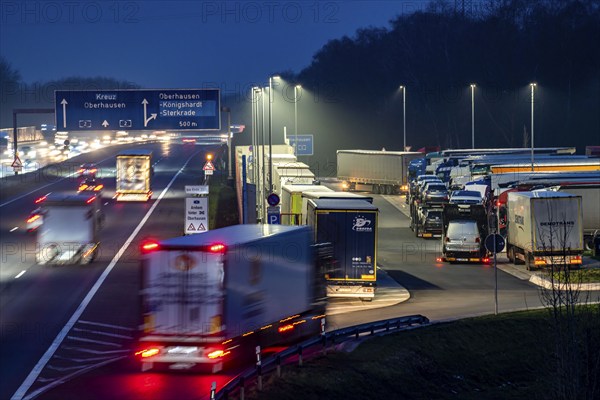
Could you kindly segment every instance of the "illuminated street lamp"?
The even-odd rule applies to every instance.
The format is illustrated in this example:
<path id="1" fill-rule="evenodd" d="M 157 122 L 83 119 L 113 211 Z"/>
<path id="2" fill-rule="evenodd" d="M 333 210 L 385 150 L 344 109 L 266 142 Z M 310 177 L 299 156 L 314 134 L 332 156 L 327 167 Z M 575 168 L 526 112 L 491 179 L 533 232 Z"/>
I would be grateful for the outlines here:
<path id="1" fill-rule="evenodd" d="M 301 85 L 297 84 L 299 85 L 294 86 L 294 108 L 295 134 L 295 140 L 294 153 L 297 157 L 297 152 L 298 142 L 297 137 L 298 131 L 297 110 L 297 102 L 298 100 L 297 95 L 298 89 L 301 89 Z"/>
<path id="2" fill-rule="evenodd" d="M 471 90 L 471 94 L 472 112 L 472 138 L 472 149 L 476 148 L 475 147 L 475 139 L 474 120 L 474 91 L 476 86 L 475 84 L 471 84 L 470 86 Z"/>
<path id="3" fill-rule="evenodd" d="M 531 170 L 533 173 L 534 169 L 534 107 L 535 89 L 537 85 L 536 83 L 530 83 L 531 93 Z"/>
<path id="4" fill-rule="evenodd" d="M 406 100 L 406 87 L 402 85 L 400 87 L 401 91 L 402 89 L 403 97 L 403 151 L 406 151 Z"/>

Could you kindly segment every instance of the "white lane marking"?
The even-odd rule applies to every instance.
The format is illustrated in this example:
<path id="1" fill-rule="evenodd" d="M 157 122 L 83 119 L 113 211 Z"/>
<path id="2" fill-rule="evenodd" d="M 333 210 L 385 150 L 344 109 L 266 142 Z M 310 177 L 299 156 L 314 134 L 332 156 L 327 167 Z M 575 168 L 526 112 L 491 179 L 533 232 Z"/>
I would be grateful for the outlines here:
<path id="1" fill-rule="evenodd" d="M 19 274 L 15 276 L 15 279 L 17 279 L 21 277 L 21 276 L 25 274 L 26 270 L 22 270 Z"/>
<path id="2" fill-rule="evenodd" d="M 58 183 L 72 176 L 76 175 L 76 171 L 56 181 L 37 188 L 23 195 L 17 197 L 2 204 L 0 204 L 0 208 L 12 203 L 23 198 L 40 190 L 47 187 Z M 109 159 L 114 158 L 114 156 L 111 156 L 99 161 L 97 164 L 99 164 Z"/>
<path id="3" fill-rule="evenodd" d="M 104 204 L 105 206 L 109 204 L 109 202 L 105 202 Z"/>
<path id="4" fill-rule="evenodd" d="M 75 332 L 85 332 L 95 334 L 101 336 L 105 336 L 124 339 L 133 339 L 133 337 L 131 336 L 125 335 L 106 332 L 75 327 L 73 330 Z"/>
<path id="5" fill-rule="evenodd" d="M 178 176 L 197 153 L 189 157 L 185 164 L 181 168 L 174 176 L 162 192 L 135 229 L 114 257 L 90 290 L 69 320 L 59 333 L 45 353 L 34 367 L 27 377 L 11 398 L 11 400 L 22 400 L 44 368 L 61 344 L 69 332 L 83 313 L 100 287 L 121 257 L 125 252 L 167 192 Z"/>
<path id="6" fill-rule="evenodd" d="M 18 228 L 19 227 L 15 227 L 13 228 L 8 232 L 13 232 L 17 230 Z"/>
<path id="7" fill-rule="evenodd" d="M 116 347 L 118 348 L 122 346 L 121 345 L 117 343 L 103 341 L 84 338 L 76 336 L 67 336 L 67 338 L 74 341 L 78 341 L 82 342 L 87 343 L 99 344 L 107 346 Z"/>
<path id="8" fill-rule="evenodd" d="M 124 330 L 129 331 L 133 331 L 134 329 L 123 326 L 102 323 L 84 320 L 79 320 L 78 323 L 80 324 L 84 324 L 109 328 Z"/>

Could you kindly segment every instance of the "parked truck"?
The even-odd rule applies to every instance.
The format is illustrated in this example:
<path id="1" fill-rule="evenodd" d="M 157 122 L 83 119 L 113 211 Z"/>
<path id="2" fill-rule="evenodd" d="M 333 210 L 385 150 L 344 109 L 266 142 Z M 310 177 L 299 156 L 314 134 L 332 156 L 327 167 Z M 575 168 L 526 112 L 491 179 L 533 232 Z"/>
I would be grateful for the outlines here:
<path id="1" fill-rule="evenodd" d="M 287 184 L 282 186 L 282 192 L 280 206 L 281 204 L 281 223 L 287 225 L 300 225 L 305 218 L 303 218 L 302 197 L 303 192 L 333 192 L 333 190 L 323 185 L 309 184 Z"/>
<path id="2" fill-rule="evenodd" d="M 486 263 L 489 261 L 484 243 L 488 233 L 488 218 L 485 207 L 480 204 L 450 204 L 444 204 L 442 214 L 442 257 L 441 261 L 456 262 L 465 262 Z"/>
<path id="3" fill-rule="evenodd" d="M 408 190 L 408 168 L 411 161 L 417 158 L 421 158 L 424 154 L 416 152 L 378 151 L 364 150 L 337 150 L 337 176 L 339 180 L 343 181 L 344 190 L 355 190 L 357 184 L 368 185 L 372 186 L 372 192 L 376 194 L 398 194 L 396 193 L 406 194 Z"/>
<path id="4" fill-rule="evenodd" d="M 548 191 L 535 191 L 531 192 L 508 192 L 507 221 L 507 238 L 506 243 L 508 259 L 512 262 L 525 264 L 528 270 L 550 265 L 563 264 L 576 267 L 580 266 L 582 262 L 583 246 L 583 218 L 581 197 L 565 193 Z"/>
<path id="5" fill-rule="evenodd" d="M 116 186 L 115 197 L 117 201 L 146 201 L 151 198 L 152 194 L 151 185 L 151 179 L 153 174 L 152 159 L 152 151 L 143 149 L 131 149 L 120 152 L 116 157 Z"/>
<path id="6" fill-rule="evenodd" d="M 49 193 L 42 204 L 43 214 L 43 223 L 37 228 L 37 253 L 36 258 L 38 264 L 87 264 L 93 262 L 97 255 L 99 246 L 98 233 L 104 221 L 104 217 L 101 207 L 101 199 L 95 194 L 77 194 Z"/>
<path id="7" fill-rule="evenodd" d="M 144 370 L 162 367 L 166 369 L 196 369 L 217 372 L 228 364 L 233 365 L 254 355 L 256 345 L 264 347 L 286 344 L 319 334 L 325 311 L 325 294 L 323 276 L 309 226 L 295 227 L 277 225 L 234 225 L 201 234 L 142 243 L 141 271 L 142 329 L 139 335 L 137 354 Z"/>
<path id="8" fill-rule="evenodd" d="M 330 199 L 341 200 L 364 201 L 368 201 L 369 203 L 373 203 L 373 197 L 360 194 L 340 191 L 326 191 L 320 190 L 314 191 L 312 190 L 302 191 L 302 205 L 301 224 L 307 224 L 307 216 L 309 212 L 309 201 L 312 199 Z"/>
<path id="9" fill-rule="evenodd" d="M 308 202 L 309 208 L 307 215 L 307 222 L 314 230 L 314 240 L 319 243 L 333 243 L 333 261 L 325 272 L 325 278 L 327 282 L 327 297 L 344 297 L 359 298 L 365 300 L 372 300 L 375 295 L 377 259 L 377 230 L 378 208 L 366 200 L 313 199 Z"/>

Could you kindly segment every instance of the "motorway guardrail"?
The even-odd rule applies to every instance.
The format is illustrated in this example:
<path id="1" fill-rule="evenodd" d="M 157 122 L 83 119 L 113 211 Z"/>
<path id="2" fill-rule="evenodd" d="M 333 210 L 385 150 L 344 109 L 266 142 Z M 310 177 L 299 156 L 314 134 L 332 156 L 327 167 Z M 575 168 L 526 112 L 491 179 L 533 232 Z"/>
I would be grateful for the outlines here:
<path id="1" fill-rule="evenodd" d="M 293 357 L 298 357 L 298 365 L 302 366 L 305 351 L 321 346 L 325 354 L 329 346 L 339 344 L 345 341 L 400 331 L 415 327 L 429 324 L 429 319 L 421 315 L 413 315 L 389 319 L 348 327 L 325 333 L 319 336 L 290 347 L 269 357 L 244 371 L 217 391 L 214 382 L 210 396 L 210 400 L 227 400 L 232 396 L 237 396 L 240 400 L 244 400 L 246 384 L 255 378 L 257 390 L 262 391 L 262 382 L 264 374 L 276 371 L 277 377 L 281 377 L 281 367 Z"/>

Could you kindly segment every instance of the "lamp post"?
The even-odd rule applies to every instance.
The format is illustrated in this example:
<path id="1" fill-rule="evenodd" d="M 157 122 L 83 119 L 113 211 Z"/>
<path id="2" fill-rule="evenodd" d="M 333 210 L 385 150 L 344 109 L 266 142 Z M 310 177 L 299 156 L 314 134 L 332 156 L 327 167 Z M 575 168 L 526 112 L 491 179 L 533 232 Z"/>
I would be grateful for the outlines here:
<path id="1" fill-rule="evenodd" d="M 257 151 L 258 139 L 258 116 L 257 99 L 258 87 L 252 87 L 251 91 L 252 121 L 252 163 L 253 173 L 252 177 L 255 188 L 255 201 L 259 192 L 257 163 L 258 149 Z M 256 202 L 256 208 L 260 205 Z M 256 209 L 256 210 L 258 216 L 258 208 Z"/>
<path id="2" fill-rule="evenodd" d="M 298 131 L 297 110 L 297 101 L 298 101 L 297 97 L 297 93 L 298 89 L 301 89 L 301 84 L 300 86 L 299 84 L 294 86 L 294 113 L 295 131 L 294 129 L 295 139 L 294 153 L 297 157 L 297 152 L 298 144 L 297 139 Z"/>
<path id="3" fill-rule="evenodd" d="M 227 119 L 228 126 L 228 130 L 227 143 L 229 156 L 228 157 L 228 180 L 232 180 L 233 179 L 232 174 L 232 160 L 231 139 L 231 111 L 229 107 L 221 107 L 221 111 L 223 112 L 227 112 L 228 116 L 228 121 Z"/>
<path id="4" fill-rule="evenodd" d="M 402 89 L 403 97 L 403 151 L 406 151 L 406 100 L 406 87 L 402 85 L 400 87 L 401 91 Z"/>
<path id="5" fill-rule="evenodd" d="M 273 102 L 272 95 L 272 84 L 273 80 L 279 79 L 279 76 L 269 77 L 269 102 L 268 106 L 269 110 L 269 121 L 268 130 L 269 152 L 269 194 L 273 191 L 272 179 L 272 100 Z"/>
<path id="6" fill-rule="evenodd" d="M 266 197 L 265 195 L 266 179 L 266 166 L 265 143 L 265 99 L 266 95 L 265 93 L 268 87 L 263 87 L 265 88 L 261 88 L 262 100 L 261 138 L 262 156 L 261 154 L 262 162 L 262 181 L 260 198 L 262 214 L 261 215 L 261 220 L 263 224 L 266 219 L 266 211 L 264 206 Z"/>
<path id="7" fill-rule="evenodd" d="M 472 111 L 471 115 L 472 129 L 472 149 L 475 149 L 475 139 L 474 120 L 474 92 L 476 85 L 474 84 L 470 84 L 471 92 L 471 99 Z"/>
<path id="8" fill-rule="evenodd" d="M 535 91 L 535 87 L 538 85 L 535 83 L 530 83 L 531 93 L 531 170 L 533 173 L 534 169 L 534 105 Z"/>

